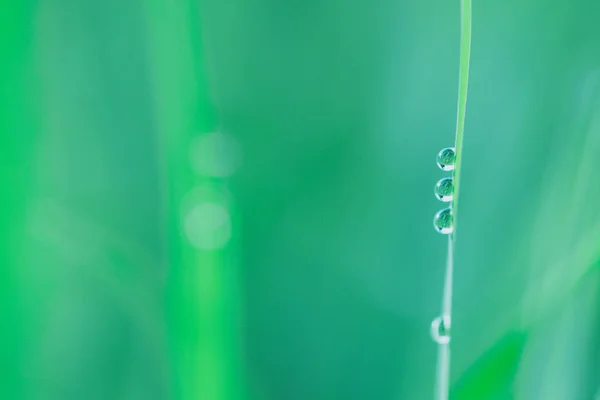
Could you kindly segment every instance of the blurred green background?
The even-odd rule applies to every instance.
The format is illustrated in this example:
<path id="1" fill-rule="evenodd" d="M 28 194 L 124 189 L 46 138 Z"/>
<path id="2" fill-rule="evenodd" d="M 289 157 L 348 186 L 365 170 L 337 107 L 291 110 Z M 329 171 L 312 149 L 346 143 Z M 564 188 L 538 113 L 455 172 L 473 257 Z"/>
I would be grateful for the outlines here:
<path id="1" fill-rule="evenodd" d="M 441 206 L 432 193 L 434 183 L 444 175 L 434 164 L 437 150 L 453 144 L 458 70 L 459 2 L 309 0 L 91 1 L 3 0 L 0 19 L 0 173 L 2 177 L 0 259 L 0 399 L 194 399 L 209 400 L 432 399 L 437 351 L 427 331 L 441 304 L 446 240 L 432 229 L 432 216 Z M 462 174 L 460 226 L 456 250 L 451 382 L 453 399 L 597 399 L 600 394 L 600 322 L 598 300 L 600 249 L 600 185 L 596 182 L 600 137 L 600 7 L 599 1 L 513 0 L 498 2 L 474 2 L 471 70 Z"/>

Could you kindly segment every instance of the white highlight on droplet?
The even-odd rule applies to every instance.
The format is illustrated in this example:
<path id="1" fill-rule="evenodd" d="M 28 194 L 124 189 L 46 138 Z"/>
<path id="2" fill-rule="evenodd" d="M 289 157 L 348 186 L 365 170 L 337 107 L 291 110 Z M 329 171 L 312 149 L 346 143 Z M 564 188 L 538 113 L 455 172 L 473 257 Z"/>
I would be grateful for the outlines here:
<path id="1" fill-rule="evenodd" d="M 439 344 L 446 344 L 450 342 L 450 333 L 451 321 L 449 315 L 443 315 L 437 317 L 432 321 L 431 326 L 431 336 L 433 340 Z"/>
<path id="2" fill-rule="evenodd" d="M 184 216 L 183 226 L 186 237 L 193 246 L 201 250 L 216 250 L 225 246 L 229 241 L 231 237 L 231 217 L 229 212 L 226 207 L 221 204 L 214 202 L 205 202 L 194 205 Z"/>

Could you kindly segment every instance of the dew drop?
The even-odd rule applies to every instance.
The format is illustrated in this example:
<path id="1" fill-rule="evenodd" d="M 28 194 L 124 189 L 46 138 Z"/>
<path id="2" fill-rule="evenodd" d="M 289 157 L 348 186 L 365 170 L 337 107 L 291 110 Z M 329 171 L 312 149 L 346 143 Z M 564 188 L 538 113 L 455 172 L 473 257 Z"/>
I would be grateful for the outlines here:
<path id="1" fill-rule="evenodd" d="M 453 200 L 453 190 L 454 192 L 453 179 L 451 178 L 443 178 L 436 183 L 434 192 L 436 196 L 440 201 L 445 202 L 449 202 Z"/>
<path id="2" fill-rule="evenodd" d="M 446 171 L 450 171 L 454 170 L 454 167 L 456 156 L 455 148 L 449 147 L 450 148 L 445 148 L 440 151 L 437 156 L 437 163 L 440 169 Z"/>
<path id="3" fill-rule="evenodd" d="M 431 334 L 432 338 L 436 343 L 441 344 L 448 344 L 450 341 L 450 333 L 451 321 L 449 315 L 442 315 L 444 316 L 439 316 L 434 319 L 431 324 Z"/>
<path id="4" fill-rule="evenodd" d="M 208 251 L 217 250 L 225 246 L 230 239 L 232 231 L 230 213 L 224 205 L 217 202 L 207 201 L 195 205 L 186 213 L 183 223 L 183 228 L 186 235 L 191 244 L 198 249 Z"/>
<path id="5" fill-rule="evenodd" d="M 435 214 L 434 221 L 434 226 L 437 231 L 443 234 L 449 234 L 453 232 L 453 219 L 452 212 L 451 208 L 446 208 L 442 210 Z"/>

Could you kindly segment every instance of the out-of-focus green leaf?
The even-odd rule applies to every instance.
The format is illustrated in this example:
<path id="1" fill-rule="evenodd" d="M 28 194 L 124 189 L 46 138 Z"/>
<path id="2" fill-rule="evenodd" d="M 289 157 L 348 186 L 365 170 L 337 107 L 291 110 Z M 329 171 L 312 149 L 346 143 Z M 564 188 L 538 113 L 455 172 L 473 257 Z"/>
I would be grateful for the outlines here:
<path id="1" fill-rule="evenodd" d="M 527 338 L 527 333 L 514 331 L 508 333 L 501 338 L 470 367 L 461 376 L 451 389 L 451 400 L 501 400 L 513 398 L 513 383 Z"/>

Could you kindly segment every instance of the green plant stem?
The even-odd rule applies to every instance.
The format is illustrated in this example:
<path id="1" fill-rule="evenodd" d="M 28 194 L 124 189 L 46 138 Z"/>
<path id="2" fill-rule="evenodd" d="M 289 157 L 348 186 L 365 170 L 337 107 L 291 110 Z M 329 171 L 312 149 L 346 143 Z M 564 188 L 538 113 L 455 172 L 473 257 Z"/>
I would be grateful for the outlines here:
<path id="1" fill-rule="evenodd" d="M 454 250 L 457 227 L 457 220 L 462 153 L 467 97 L 470 60 L 472 16 L 472 7 L 471 0 L 461 0 L 461 27 L 458 94 L 457 115 L 455 143 L 456 157 L 453 177 L 454 189 L 454 199 L 452 204 L 453 224 L 453 233 L 449 235 L 444 285 L 443 292 L 442 315 L 449 323 L 447 329 L 451 329 L 452 296 L 454 259 Z M 447 400 L 449 396 L 450 368 L 450 343 L 438 345 L 438 355 L 436 381 L 435 400 Z"/>
<path id="2" fill-rule="evenodd" d="M 457 108 L 457 117 L 455 141 L 456 156 L 455 167 L 453 176 L 454 190 L 453 210 L 454 230 L 454 235 L 456 235 L 456 229 L 459 197 L 460 193 L 460 176 L 462 161 L 462 152 L 467 99 L 470 60 L 471 44 L 472 6 L 472 0 L 461 0 L 461 29 L 460 50 L 459 73 L 458 103 Z"/>

